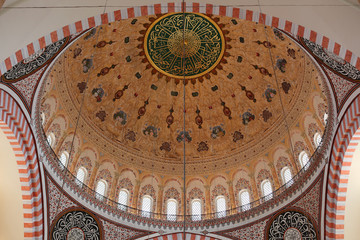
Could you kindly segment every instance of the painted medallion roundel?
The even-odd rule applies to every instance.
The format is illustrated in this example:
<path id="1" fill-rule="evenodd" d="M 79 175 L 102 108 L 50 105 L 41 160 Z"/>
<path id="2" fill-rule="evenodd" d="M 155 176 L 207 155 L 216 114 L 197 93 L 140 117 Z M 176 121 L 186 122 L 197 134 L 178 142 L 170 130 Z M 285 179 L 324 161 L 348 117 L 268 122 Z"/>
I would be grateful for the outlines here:
<path id="1" fill-rule="evenodd" d="M 72 240 L 85 240 L 83 239 L 92 240 L 98 240 L 102 239 L 102 230 L 98 222 L 95 217 L 91 214 L 87 212 L 80 210 L 74 210 L 70 211 L 67 211 L 60 216 L 56 222 L 54 223 L 50 234 L 50 238 L 56 240 L 63 240 L 67 239 Z"/>
<path id="2" fill-rule="evenodd" d="M 177 78 L 197 78 L 211 71 L 220 61 L 224 52 L 225 46 L 223 33 L 215 22 L 205 15 L 197 13 L 170 13 L 158 18 L 149 28 L 145 36 L 144 47 L 146 56 L 155 69 L 164 74 L 170 77 Z"/>

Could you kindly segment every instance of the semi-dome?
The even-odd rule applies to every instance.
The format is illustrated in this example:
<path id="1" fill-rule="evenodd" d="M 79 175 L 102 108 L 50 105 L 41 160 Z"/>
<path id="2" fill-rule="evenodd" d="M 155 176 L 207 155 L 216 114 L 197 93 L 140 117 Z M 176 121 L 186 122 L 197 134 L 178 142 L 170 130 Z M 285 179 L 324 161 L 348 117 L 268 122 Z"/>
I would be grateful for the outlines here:
<path id="1" fill-rule="evenodd" d="M 88 30 L 71 39 L 72 43 L 56 60 L 47 75 L 41 106 L 44 130 L 54 150 L 63 164 L 76 176 L 81 168 L 87 174 L 84 183 L 95 189 L 96 181 L 103 179 L 113 185 L 115 177 L 119 188 L 107 196 L 115 199 L 119 191 L 127 185 L 135 186 L 137 181 L 145 181 L 132 196 L 133 200 L 153 192 L 144 186 L 150 185 L 155 192 L 160 188 L 167 190 L 174 188 L 167 196 L 181 201 L 182 186 L 185 176 L 187 194 L 196 194 L 191 191 L 197 187 L 205 199 L 205 191 L 229 193 L 247 188 L 253 201 L 264 195 L 261 185 L 268 179 L 273 191 L 288 182 L 307 164 L 309 159 L 321 142 L 325 128 L 328 104 L 321 73 L 306 52 L 288 35 L 278 29 L 269 27 L 262 24 L 224 16 L 188 13 L 142 16 L 115 22 Z M 233 208 L 241 204 L 236 200 L 227 198 L 227 208 Z M 165 207 L 160 206 L 157 212 L 164 212 Z M 131 206 L 138 207 L 141 201 L 137 201 Z M 146 180 L 147 175 L 156 180 Z M 139 173 L 144 177 L 138 180 Z"/>

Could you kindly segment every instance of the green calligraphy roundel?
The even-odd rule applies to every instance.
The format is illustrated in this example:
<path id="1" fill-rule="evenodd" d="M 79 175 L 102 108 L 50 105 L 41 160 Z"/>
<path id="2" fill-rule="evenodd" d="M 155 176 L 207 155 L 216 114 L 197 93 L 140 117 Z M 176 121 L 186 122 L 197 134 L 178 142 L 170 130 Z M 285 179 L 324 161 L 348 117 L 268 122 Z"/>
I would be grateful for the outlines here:
<path id="1" fill-rule="evenodd" d="M 224 52 L 225 46 L 223 33 L 217 24 L 211 19 L 203 14 L 193 13 L 170 13 L 159 18 L 150 26 L 145 35 L 144 44 L 145 54 L 152 66 L 160 72 L 168 76 L 181 79 L 183 78 L 190 79 L 199 77 L 211 71 L 220 61 Z"/>

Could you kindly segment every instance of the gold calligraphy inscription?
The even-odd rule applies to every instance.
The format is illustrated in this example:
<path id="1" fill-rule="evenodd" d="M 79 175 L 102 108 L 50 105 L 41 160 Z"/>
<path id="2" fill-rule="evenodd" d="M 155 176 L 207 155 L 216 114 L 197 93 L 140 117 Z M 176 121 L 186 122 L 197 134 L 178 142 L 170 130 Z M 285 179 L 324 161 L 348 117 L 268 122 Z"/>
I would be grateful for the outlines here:
<path id="1" fill-rule="evenodd" d="M 222 32 L 218 25 L 211 19 L 203 14 L 193 13 L 170 13 L 159 18 L 150 26 L 145 35 L 144 45 L 146 57 L 155 69 L 168 76 L 181 79 L 183 78 L 190 79 L 199 77 L 211 71 L 220 61 L 223 55 L 225 47 L 224 37 Z"/>

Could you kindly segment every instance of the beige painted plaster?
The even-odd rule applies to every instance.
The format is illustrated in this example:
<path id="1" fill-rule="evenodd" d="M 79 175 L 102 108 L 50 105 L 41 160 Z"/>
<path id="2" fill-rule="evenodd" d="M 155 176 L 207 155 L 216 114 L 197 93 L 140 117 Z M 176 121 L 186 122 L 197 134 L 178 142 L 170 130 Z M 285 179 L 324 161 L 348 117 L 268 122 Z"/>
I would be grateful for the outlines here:
<path id="1" fill-rule="evenodd" d="M 360 217 L 360 206 L 359 202 L 360 196 L 360 173 L 359 175 L 360 169 L 360 146 L 358 146 L 353 156 L 348 183 L 348 187 L 346 195 L 345 221 L 345 238 L 343 239 L 350 240 L 358 240 L 360 235 L 359 221 Z"/>
<path id="2" fill-rule="evenodd" d="M 7 240 L 11 239 L 15 240 L 19 239 L 23 239 L 24 235 L 24 229 L 22 200 L 21 187 L 15 155 L 4 133 L 0 130 L 0 201 L 0 240 Z"/>

